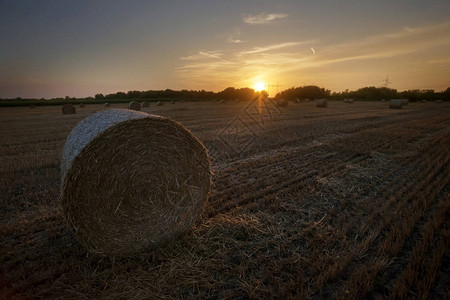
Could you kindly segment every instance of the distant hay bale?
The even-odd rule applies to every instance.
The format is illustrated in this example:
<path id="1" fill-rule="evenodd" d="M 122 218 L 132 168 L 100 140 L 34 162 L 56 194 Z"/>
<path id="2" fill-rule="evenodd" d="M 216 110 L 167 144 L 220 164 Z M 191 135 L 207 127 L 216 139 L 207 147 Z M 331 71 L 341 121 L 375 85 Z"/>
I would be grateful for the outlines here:
<path id="1" fill-rule="evenodd" d="M 85 106 L 85 104 L 84 103 L 80 103 L 79 106 L 80 108 L 84 108 Z"/>
<path id="2" fill-rule="evenodd" d="M 298 98 L 297 97 L 294 101 L 294 103 L 301 103 L 302 101 Z"/>
<path id="3" fill-rule="evenodd" d="M 390 109 L 401 109 L 403 104 L 403 103 L 402 99 L 391 99 L 389 106 Z"/>
<path id="4" fill-rule="evenodd" d="M 348 99 L 344 99 L 344 103 L 348 103 Z"/>
<path id="5" fill-rule="evenodd" d="M 163 102 L 159 101 L 158 101 L 156 105 L 158 106 L 162 106 L 165 104 Z"/>
<path id="6" fill-rule="evenodd" d="M 222 99 L 218 101 L 220 102 L 218 103 L 224 103 L 224 100 Z"/>
<path id="7" fill-rule="evenodd" d="M 105 104 L 104 102 L 104 107 L 110 107 L 111 106 L 110 103 L 106 102 Z"/>
<path id="8" fill-rule="evenodd" d="M 129 101 L 128 108 L 128 109 L 138 111 L 142 110 L 141 109 L 141 105 L 140 103 L 135 101 L 131 101 L 130 103 Z"/>
<path id="9" fill-rule="evenodd" d="M 81 121 L 70 133 L 63 148 L 61 164 L 61 202 L 67 225 L 81 244 L 89 251 L 112 256 L 121 256 L 141 252 L 151 248 L 155 248 L 174 240 L 191 229 L 203 209 L 209 195 L 211 183 L 210 161 L 206 148 L 196 137 L 181 124 L 162 117 L 125 109 L 112 109 L 99 112 Z"/>
<path id="10" fill-rule="evenodd" d="M 142 103 L 142 107 L 149 107 L 149 102 L 147 101 L 143 101 Z"/>
<path id="11" fill-rule="evenodd" d="M 353 97 L 352 99 L 351 97 L 350 100 L 349 98 L 347 102 L 349 103 L 353 103 L 354 101 Z"/>
<path id="12" fill-rule="evenodd" d="M 175 101 L 173 100 L 170 101 L 171 104 L 175 104 Z"/>
<path id="13" fill-rule="evenodd" d="M 380 101 L 384 102 L 387 100 L 383 99 Z"/>
<path id="14" fill-rule="evenodd" d="M 316 102 L 316 106 L 319 107 L 327 107 L 327 99 L 318 99 Z"/>
<path id="15" fill-rule="evenodd" d="M 438 99 L 437 101 L 436 99 L 436 103 L 442 103 L 444 101 L 442 99 Z"/>
<path id="16" fill-rule="evenodd" d="M 75 114 L 76 112 L 76 108 L 71 104 L 64 104 L 62 107 L 62 113 L 65 114 Z"/>
<path id="17" fill-rule="evenodd" d="M 421 101 L 422 103 L 426 103 L 428 101 L 426 99 L 422 99 Z"/>
<path id="18" fill-rule="evenodd" d="M 288 105 L 288 101 L 285 99 L 284 99 L 280 98 L 282 99 L 277 99 L 276 102 L 276 106 L 281 107 L 287 107 Z"/>

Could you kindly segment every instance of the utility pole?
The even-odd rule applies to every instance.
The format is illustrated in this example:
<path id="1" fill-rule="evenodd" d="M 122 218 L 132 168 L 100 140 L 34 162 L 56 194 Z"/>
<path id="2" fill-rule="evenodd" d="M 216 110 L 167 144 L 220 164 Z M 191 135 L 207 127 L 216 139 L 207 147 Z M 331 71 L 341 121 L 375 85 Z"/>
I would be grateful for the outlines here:
<path id="1" fill-rule="evenodd" d="M 279 90 L 279 86 L 280 87 L 282 86 L 278 84 L 280 83 L 278 81 L 277 84 L 266 84 L 268 94 L 270 95 L 270 88 L 276 88 L 276 92 L 278 95 Z"/>
<path id="2" fill-rule="evenodd" d="M 389 80 L 389 76 L 388 73 L 386 79 L 383 80 L 382 88 L 383 87 L 388 88 L 388 87 L 391 82 Z"/>

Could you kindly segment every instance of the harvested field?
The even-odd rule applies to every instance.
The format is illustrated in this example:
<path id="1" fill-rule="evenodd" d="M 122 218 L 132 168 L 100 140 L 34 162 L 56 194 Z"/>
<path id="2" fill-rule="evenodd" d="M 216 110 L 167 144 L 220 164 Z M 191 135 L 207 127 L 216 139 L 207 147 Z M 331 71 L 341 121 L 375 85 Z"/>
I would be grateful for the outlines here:
<path id="1" fill-rule="evenodd" d="M 124 298 L 219 298 L 282 298 L 442 298 L 449 296 L 450 190 L 450 103 L 410 103 L 401 110 L 391 110 L 387 102 L 356 102 L 352 105 L 331 101 L 326 109 L 316 107 L 316 102 L 305 102 L 283 108 L 266 107 L 260 103 L 179 103 L 174 106 L 151 106 L 151 112 L 180 122 L 194 133 L 209 148 L 212 161 L 213 185 L 209 202 L 193 230 L 176 243 L 140 256 L 110 258 L 87 253 L 65 226 L 59 202 L 61 152 L 68 133 L 77 123 L 94 112 L 104 109 L 103 105 L 87 105 L 76 114 L 62 116 L 60 107 L 35 107 L 0 108 L 0 234 L 0 298 Z M 126 108 L 128 104 L 116 104 L 117 108 Z"/>

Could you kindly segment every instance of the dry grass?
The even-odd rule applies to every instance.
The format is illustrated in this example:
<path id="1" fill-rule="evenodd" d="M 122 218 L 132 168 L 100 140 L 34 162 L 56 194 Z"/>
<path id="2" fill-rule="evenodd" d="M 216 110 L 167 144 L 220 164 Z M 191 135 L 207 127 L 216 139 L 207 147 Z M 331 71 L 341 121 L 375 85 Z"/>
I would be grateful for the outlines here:
<path id="1" fill-rule="evenodd" d="M 443 298 L 449 295 L 449 226 L 450 104 L 411 103 L 402 110 L 389 110 L 386 103 L 362 103 L 350 106 L 340 102 L 330 102 L 326 110 L 316 107 L 313 101 L 287 107 L 260 126 L 244 113 L 245 103 L 231 103 L 225 106 L 201 103 L 186 103 L 152 108 L 152 112 L 180 121 L 211 149 L 213 176 L 212 196 L 194 229 L 177 242 L 139 256 L 113 259 L 87 253 L 66 228 L 59 203 L 59 158 L 66 136 L 76 123 L 91 113 L 102 109 L 102 105 L 89 105 L 77 114 L 62 116 L 60 107 L 4 108 L 0 109 L 0 195 L 1 203 L 0 296 L 7 298 L 207 298 L 221 299 L 252 298 L 352 298 Z M 227 141 L 236 151 L 224 146 L 219 134 L 238 116 L 254 133 L 243 130 L 237 133 L 243 137 Z M 251 143 L 242 146 L 251 136 Z"/>

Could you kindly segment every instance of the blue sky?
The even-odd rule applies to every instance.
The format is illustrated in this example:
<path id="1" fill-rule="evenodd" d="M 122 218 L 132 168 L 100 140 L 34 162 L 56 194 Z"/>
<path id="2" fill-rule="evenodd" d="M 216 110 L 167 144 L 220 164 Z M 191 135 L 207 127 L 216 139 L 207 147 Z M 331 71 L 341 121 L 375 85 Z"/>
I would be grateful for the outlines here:
<path id="1" fill-rule="evenodd" d="M 91 96 L 97 93 L 110 93 L 119 91 L 161 89 L 201 89 L 219 91 L 229 86 L 240 87 L 252 87 L 258 82 L 273 84 L 279 83 L 281 89 L 308 84 L 314 84 L 336 91 L 367 86 L 380 86 L 389 73 L 390 87 L 402 90 L 413 88 L 443 90 L 450 85 L 450 1 L 265 1 L 261 0 L 241 1 L 51 1 L 0 1 L 0 97 L 38 97 Z"/>

